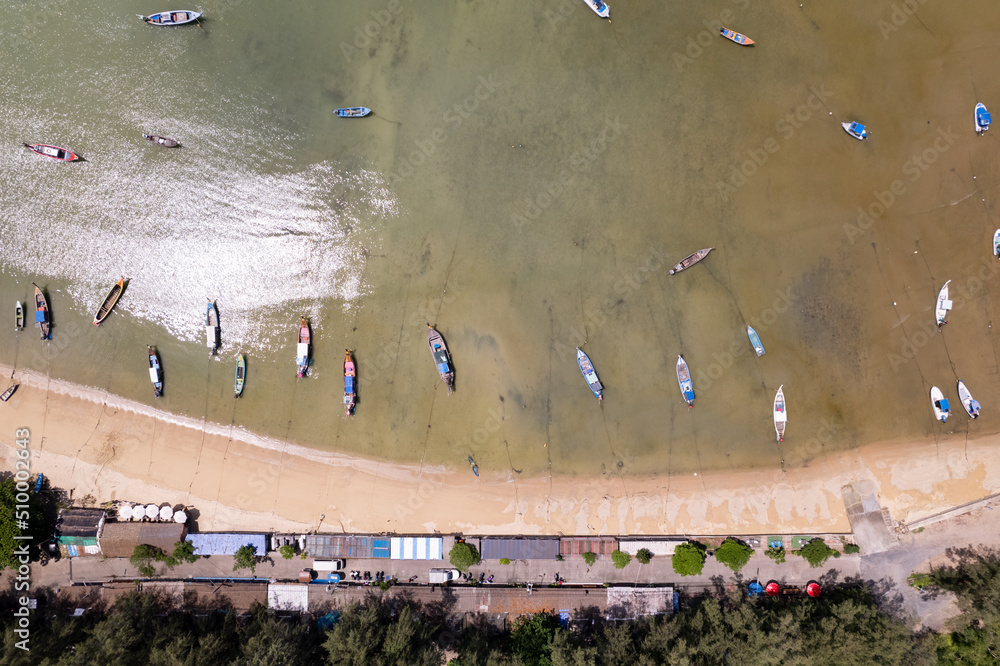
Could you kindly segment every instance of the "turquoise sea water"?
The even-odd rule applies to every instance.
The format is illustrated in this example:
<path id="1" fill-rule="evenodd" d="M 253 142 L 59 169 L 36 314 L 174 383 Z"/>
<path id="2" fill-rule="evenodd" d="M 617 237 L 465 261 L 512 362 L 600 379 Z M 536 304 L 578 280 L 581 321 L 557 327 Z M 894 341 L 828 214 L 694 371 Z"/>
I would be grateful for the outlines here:
<path id="1" fill-rule="evenodd" d="M 83 9 L 64 2 L 4 2 L 10 28 L 0 36 L 4 114 L 0 114 L 0 290 L 3 312 L 30 298 L 32 280 L 47 288 L 53 311 L 53 340 L 42 344 L 34 331 L 0 330 L 0 360 L 152 404 L 144 346 L 157 345 L 165 372 L 164 409 L 297 442 L 385 459 L 463 466 L 471 452 L 487 479 L 522 474 L 660 473 L 805 463 L 823 452 L 893 438 L 996 431 L 990 408 L 1000 393 L 991 321 L 998 276 L 989 245 L 996 223 L 996 130 L 977 140 L 972 128 L 976 101 L 1000 113 L 1000 90 L 985 66 L 999 55 L 992 33 L 1000 8 L 979 0 L 960 14 L 937 2 L 808 2 L 612 3 L 610 24 L 577 0 L 537 4 L 372 2 L 279 5 L 251 0 L 203 3 L 203 25 L 155 29 L 134 16 L 168 8 L 102 0 Z M 927 390 L 937 383 L 951 398 L 960 377 L 985 407 L 973 426 L 959 413 L 945 426 L 932 422 Z M 426 347 L 426 322 L 435 323 L 453 351 L 457 393 L 447 396 Z M 312 376 L 295 381 L 295 335 L 299 316 L 310 317 L 315 343 Z M 356 351 L 360 403 L 353 418 L 343 416 L 341 364 L 346 347 Z M 583 345 L 607 389 L 602 407 L 593 398 L 575 364 L 574 347 Z M 205 297 L 217 300 L 223 348 L 210 360 L 202 330 Z M 132 278 L 118 308 L 99 330 L 89 320 L 119 275 Z M 87 161 L 61 165 L 20 148 L 21 141 L 66 145 Z M 933 299 L 946 278 L 957 306 L 942 334 L 933 327 Z M 688 411 L 673 375 L 677 354 L 685 355 L 695 379 L 696 407 Z M 774 442 L 770 402 L 783 384 L 790 417 L 784 445 Z M 668 267 L 701 247 L 716 247 L 706 262 L 670 277 Z M 720 23 L 755 38 L 757 47 L 742 48 L 717 36 Z M 244 398 L 231 397 L 236 358 L 249 357 Z M 873 138 L 857 143 L 839 128 L 848 119 L 867 123 Z M 164 150 L 141 139 L 142 131 L 176 137 L 185 147 Z M 359 105 L 376 110 L 366 119 L 336 119 L 333 108 Z M 746 323 L 754 324 L 768 353 L 757 360 L 746 338 Z"/>

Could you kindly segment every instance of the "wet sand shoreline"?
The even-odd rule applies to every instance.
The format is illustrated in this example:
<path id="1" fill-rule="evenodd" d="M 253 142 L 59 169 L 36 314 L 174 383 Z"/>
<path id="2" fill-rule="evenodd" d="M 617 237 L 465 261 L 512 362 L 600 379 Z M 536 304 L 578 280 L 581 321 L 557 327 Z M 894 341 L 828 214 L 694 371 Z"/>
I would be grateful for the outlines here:
<path id="1" fill-rule="evenodd" d="M 478 479 L 466 468 L 405 464 L 334 453 L 258 436 L 245 430 L 177 416 L 109 394 L 19 370 L 20 389 L 3 408 L 6 427 L 0 436 L 5 464 L 13 462 L 15 428 L 29 428 L 32 472 L 42 472 L 57 486 L 72 490 L 77 501 L 90 494 L 97 503 L 117 499 L 140 502 L 169 502 L 194 507 L 198 530 L 366 532 L 500 534 L 722 534 L 850 532 L 840 490 L 845 483 L 868 482 L 896 520 L 907 522 L 1000 491 L 1000 458 L 995 454 L 1000 437 L 990 436 L 966 441 L 964 437 L 918 443 L 884 442 L 826 455 L 809 456 L 806 466 L 675 475 L 526 476 L 481 465 Z"/>

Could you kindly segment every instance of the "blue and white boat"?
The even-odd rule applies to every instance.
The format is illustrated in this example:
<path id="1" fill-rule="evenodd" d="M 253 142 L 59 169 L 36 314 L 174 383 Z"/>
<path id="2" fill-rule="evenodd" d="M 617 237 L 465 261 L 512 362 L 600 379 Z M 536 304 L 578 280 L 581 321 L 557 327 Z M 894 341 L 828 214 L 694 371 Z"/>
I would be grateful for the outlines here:
<path id="1" fill-rule="evenodd" d="M 773 405 L 773 421 L 776 433 L 776 438 L 778 442 L 783 442 L 787 423 L 787 413 L 783 389 L 783 385 L 781 385 L 776 393 Z"/>
<path id="2" fill-rule="evenodd" d="M 599 16 L 603 18 L 609 18 L 609 6 L 602 0 L 584 0 L 585 3 Z"/>
<path id="3" fill-rule="evenodd" d="M 580 370 L 592 391 L 599 401 L 603 401 L 603 387 L 595 371 L 592 363 L 587 354 L 577 347 L 577 359 Z"/>
<path id="4" fill-rule="evenodd" d="M 950 406 L 948 400 L 944 398 L 943 394 L 938 387 L 932 386 L 930 390 L 930 397 L 935 416 L 935 418 L 943 423 L 945 423 L 950 415 Z"/>
<path id="5" fill-rule="evenodd" d="M 756 331 L 749 325 L 747 327 L 747 333 L 750 341 L 758 357 L 759 357 L 765 354 L 764 348 Z"/>
<path id="6" fill-rule="evenodd" d="M 176 26 L 191 23 L 197 21 L 204 13 L 187 10 L 180 10 L 178 11 L 169 11 L 159 12 L 148 16 L 138 15 L 143 21 L 149 24 L 159 26 Z"/>
<path id="7" fill-rule="evenodd" d="M 449 395 L 453 392 L 454 386 L 455 373 L 450 358 L 450 354 L 442 336 L 433 326 L 428 323 L 428 343 L 434 362 L 442 379 L 446 384 Z"/>
<path id="8" fill-rule="evenodd" d="M 859 140 L 865 140 L 868 136 L 866 127 L 860 123 L 854 122 L 846 123 L 846 122 L 841 125 L 847 133 Z"/>
<path id="9" fill-rule="evenodd" d="M 981 406 L 979 402 L 973 398 L 962 380 L 958 380 L 957 384 L 957 388 L 960 400 L 970 417 L 974 419 L 979 417 Z"/>
<path id="10" fill-rule="evenodd" d="M 679 355 L 676 366 L 676 372 L 678 381 L 682 396 L 687 403 L 689 407 L 693 407 L 695 395 L 689 369 L 683 357 Z"/>
<path id="11" fill-rule="evenodd" d="M 1000 229 L 997 229 L 994 234 L 993 239 L 993 252 L 994 256 L 1000 258 Z"/>
<path id="12" fill-rule="evenodd" d="M 991 116 L 983 103 L 977 103 L 975 110 L 975 123 L 977 135 L 982 135 L 988 130 L 991 123 Z"/>
<path id="13" fill-rule="evenodd" d="M 210 355 L 214 355 L 219 347 L 220 331 L 218 315 L 217 309 L 211 299 L 207 299 L 206 316 L 206 320 L 205 324 L 206 330 L 206 341 Z"/>
<path id="14" fill-rule="evenodd" d="M 371 109 L 364 107 L 350 107 L 348 108 L 339 108 L 334 111 L 335 115 L 342 117 L 363 117 L 372 113 Z"/>
<path id="15" fill-rule="evenodd" d="M 160 398 L 163 394 L 162 370 L 155 349 L 151 346 L 147 346 L 149 367 L 149 376 L 154 388 L 154 396 Z"/>

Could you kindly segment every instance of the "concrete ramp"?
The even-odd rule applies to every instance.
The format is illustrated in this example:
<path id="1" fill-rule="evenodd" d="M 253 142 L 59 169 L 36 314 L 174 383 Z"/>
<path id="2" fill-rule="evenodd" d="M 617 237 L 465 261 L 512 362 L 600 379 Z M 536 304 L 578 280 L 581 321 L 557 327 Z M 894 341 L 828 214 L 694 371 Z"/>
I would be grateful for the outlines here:
<path id="1" fill-rule="evenodd" d="M 859 482 L 842 486 L 842 495 L 848 517 L 857 543 L 860 547 L 862 554 L 872 554 L 886 551 L 897 545 L 898 539 L 888 512 L 880 506 L 874 491 L 874 485 L 870 482 Z"/>

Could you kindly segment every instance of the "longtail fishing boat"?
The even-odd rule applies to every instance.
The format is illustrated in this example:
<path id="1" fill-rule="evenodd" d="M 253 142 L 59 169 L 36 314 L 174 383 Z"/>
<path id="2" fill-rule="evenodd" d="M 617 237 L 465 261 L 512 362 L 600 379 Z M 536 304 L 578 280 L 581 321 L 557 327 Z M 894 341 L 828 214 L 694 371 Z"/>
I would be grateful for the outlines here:
<path id="1" fill-rule="evenodd" d="M 93 325 L 98 326 L 105 320 L 123 293 L 125 279 L 124 275 L 109 291 L 93 320 Z"/>
<path id="2" fill-rule="evenodd" d="M 144 133 L 141 136 L 152 143 L 169 148 L 181 146 L 180 142 L 165 136 L 157 135 L 148 135 Z"/>
<path id="3" fill-rule="evenodd" d="M 239 354 L 237 361 L 235 376 L 234 387 L 235 398 L 239 398 L 243 391 L 245 380 L 245 372 L 246 366 L 244 354 Z"/>
<path id="4" fill-rule="evenodd" d="M 756 43 L 752 39 L 742 34 L 721 26 L 720 30 L 720 34 L 724 37 L 740 45 L 747 46 L 752 46 Z"/>
<path id="5" fill-rule="evenodd" d="M 368 115 L 373 111 L 366 107 L 352 107 L 348 108 L 339 108 L 334 111 L 335 115 L 346 118 L 351 117 L 363 117 Z"/>
<path id="6" fill-rule="evenodd" d="M 60 161 L 71 162 L 79 160 L 79 156 L 67 149 L 56 146 L 45 144 L 34 144 L 22 143 L 23 146 L 28 148 L 37 154 Z"/>
<path id="7" fill-rule="evenodd" d="M 296 361 L 298 374 L 298 378 L 304 377 L 308 371 L 310 360 L 310 343 L 311 335 L 309 325 L 304 315 L 301 319 L 299 328 Z"/>
<path id="8" fill-rule="evenodd" d="M 153 346 L 147 345 L 149 369 L 149 376 L 154 388 L 154 397 L 160 397 L 163 395 L 163 390 L 162 369 L 156 352 Z"/>
<path id="9" fill-rule="evenodd" d="M 693 384 L 688 366 L 682 356 L 679 355 L 676 365 L 676 374 L 682 396 L 689 407 L 693 407 L 695 396 L 693 388 Z"/>
<path id="10" fill-rule="evenodd" d="M 748 325 L 747 330 L 748 337 L 758 357 L 759 357 L 765 354 L 765 350 L 755 329 Z"/>
<path id="11" fill-rule="evenodd" d="M 41 289 L 34 283 L 32 283 L 35 288 L 35 302 L 36 306 L 35 319 L 35 326 L 40 328 L 40 335 L 42 340 L 47 340 L 51 339 L 51 328 L 50 323 L 49 310 L 46 299 Z"/>
<path id="12" fill-rule="evenodd" d="M 21 301 L 17 301 L 15 309 L 15 330 L 18 331 L 24 328 L 24 308 Z"/>
<path id="13" fill-rule="evenodd" d="M 779 388 L 774 399 L 773 412 L 773 418 L 776 435 L 778 442 L 783 442 L 787 419 L 787 414 L 782 384 Z"/>
<path id="14" fill-rule="evenodd" d="M 219 347 L 220 333 L 218 314 L 215 304 L 211 299 L 207 299 L 205 328 L 206 326 L 206 342 L 210 355 L 214 355 Z"/>
<path id="15" fill-rule="evenodd" d="M 354 362 L 349 349 L 345 351 L 346 355 L 344 363 L 344 396 L 343 400 L 347 417 L 353 414 L 356 403 L 355 381 L 356 375 L 356 371 Z"/>
<path id="16" fill-rule="evenodd" d="M 601 403 L 603 400 L 603 387 L 594 368 L 589 356 L 577 346 L 577 359 L 579 368 L 585 379 L 589 387 Z"/>
<path id="17" fill-rule="evenodd" d="M 702 249 L 689 255 L 673 267 L 668 273 L 672 275 L 687 269 L 704 259 L 715 247 L 713 247 Z"/>
<path id="18" fill-rule="evenodd" d="M 428 343 L 432 356 L 442 380 L 446 383 L 449 395 L 451 394 L 454 388 L 454 381 L 455 375 L 448 349 L 442 336 L 433 326 L 427 323 L 428 330 Z"/>
<path id="19" fill-rule="evenodd" d="M 187 10 L 180 10 L 178 11 L 169 11 L 159 12 L 148 16 L 138 15 L 142 20 L 148 24 L 158 26 L 177 26 L 191 23 L 198 20 L 204 13 Z"/>

